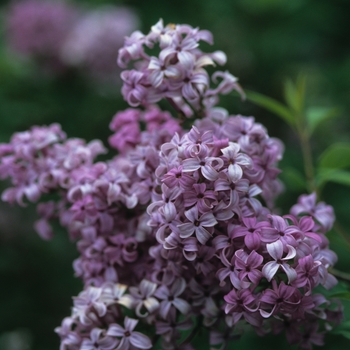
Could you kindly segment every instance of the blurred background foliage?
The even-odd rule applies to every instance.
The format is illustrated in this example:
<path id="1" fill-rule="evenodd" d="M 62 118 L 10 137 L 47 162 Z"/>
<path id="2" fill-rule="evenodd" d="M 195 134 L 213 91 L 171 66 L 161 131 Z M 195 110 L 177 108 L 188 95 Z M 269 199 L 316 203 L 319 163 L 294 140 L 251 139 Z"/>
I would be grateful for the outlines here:
<path id="1" fill-rule="evenodd" d="M 340 142 L 350 143 L 350 66 L 349 23 L 350 0 L 194 0 L 160 1 L 131 0 L 127 1 L 76 0 L 75 3 L 92 9 L 109 4 L 131 7 L 140 18 L 141 30 L 145 33 L 160 17 L 167 23 L 184 23 L 210 30 L 214 36 L 214 49 L 224 51 L 228 57 L 227 69 L 238 78 L 243 88 L 261 93 L 285 104 L 285 80 L 295 81 L 301 72 L 306 78 L 305 109 L 314 121 L 331 112 L 314 128 L 311 146 L 315 162 L 329 145 Z M 71 262 L 78 256 L 75 248 L 62 230 L 51 242 L 43 242 L 32 229 L 35 213 L 31 206 L 23 210 L 0 203 L 0 350 L 46 350 L 59 348 L 59 339 L 52 331 L 70 311 L 72 295 L 76 295 L 82 288 L 81 282 L 73 277 Z M 116 112 L 127 107 L 119 92 L 121 85 L 96 82 L 72 71 L 57 75 L 44 72 L 35 63 L 17 56 L 7 48 L 5 25 L 0 28 L 0 142 L 7 142 L 13 132 L 25 130 L 34 125 L 59 122 L 70 137 L 80 137 L 88 140 L 99 138 L 105 141 L 109 134 L 108 123 Z M 236 95 L 224 96 L 220 104 L 233 114 L 252 115 L 269 130 L 270 135 L 282 139 L 286 147 L 284 158 L 280 165 L 282 169 L 281 179 L 285 182 L 286 190 L 278 203 L 285 213 L 301 193 L 307 192 L 303 179 L 303 163 L 298 139 L 290 127 L 273 113 L 247 100 L 242 102 Z M 337 270 L 350 273 L 350 254 L 345 239 L 350 240 L 350 181 L 327 182 L 323 188 L 321 199 L 334 206 L 337 218 L 344 229 L 343 236 L 333 230 L 329 235 L 332 249 L 339 255 Z M 235 349 L 267 349 L 278 344 L 279 348 L 290 349 L 283 337 L 269 337 L 262 339 L 249 332 L 234 344 Z M 349 347 L 350 341 L 338 334 L 326 336 L 326 349 L 344 349 Z M 0 23 L 5 23 L 9 1 L 0 0 Z M 350 166 L 349 156 L 345 150 L 338 158 L 345 170 Z M 350 303 L 344 299 L 346 321 L 350 320 Z M 338 290 L 349 290 L 349 284 L 341 280 Z M 333 159 L 335 151 L 327 157 Z"/>

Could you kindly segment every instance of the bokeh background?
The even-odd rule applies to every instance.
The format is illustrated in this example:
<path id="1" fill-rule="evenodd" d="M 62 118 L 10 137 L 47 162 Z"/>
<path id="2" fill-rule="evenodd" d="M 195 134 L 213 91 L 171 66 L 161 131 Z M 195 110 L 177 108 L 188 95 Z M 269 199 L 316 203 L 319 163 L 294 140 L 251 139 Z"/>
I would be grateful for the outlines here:
<path id="1" fill-rule="evenodd" d="M 85 11 L 94 11 L 108 5 L 126 8 L 133 12 L 134 25 L 145 32 L 161 18 L 167 23 L 184 23 L 210 30 L 214 35 L 214 49 L 224 51 L 228 57 L 227 69 L 236 76 L 244 89 L 254 90 L 283 102 L 283 83 L 288 78 L 294 80 L 300 72 L 307 76 L 307 106 L 326 109 L 336 107 L 336 116 L 320 125 L 315 132 L 312 143 L 315 159 L 333 142 L 350 142 L 350 0 L 179 0 L 175 1 L 153 0 L 106 1 L 102 0 L 77 0 L 68 3 Z M 59 348 L 59 340 L 53 331 L 70 312 L 71 297 L 81 291 L 82 283 L 73 276 L 72 261 L 78 256 L 74 246 L 62 229 L 50 242 L 45 242 L 34 232 L 35 208 L 30 205 L 24 209 L 0 203 L 0 350 L 53 350 Z M 53 69 L 42 62 L 17 52 L 10 44 L 8 18 L 13 1 L 0 0 L 0 142 L 7 142 L 13 132 L 25 130 L 32 126 L 59 122 L 70 137 L 80 137 L 89 140 L 97 138 L 105 141 L 109 135 L 108 123 L 116 112 L 127 107 L 120 94 L 119 70 L 117 66 L 104 77 L 93 75 L 87 66 L 64 69 Z M 285 123 L 274 115 L 248 101 L 243 102 L 236 95 L 222 97 L 221 104 L 233 114 L 252 115 L 268 129 L 270 135 L 282 139 L 286 147 L 284 158 L 280 165 L 283 171 L 281 178 L 286 184 L 286 190 L 278 203 L 285 212 L 305 190 L 297 181 L 291 181 L 290 168 L 303 172 L 300 148 L 296 137 Z M 337 218 L 350 236 L 350 188 L 339 184 L 326 184 L 322 199 L 334 206 Z M 234 344 L 234 349 L 267 349 L 277 345 L 281 349 L 290 349 L 283 337 L 260 338 L 249 332 Z M 338 271 L 350 272 L 350 255 L 342 239 L 334 231 L 328 235 L 332 246 L 339 256 Z M 327 335 L 325 349 L 345 349 L 350 347 L 350 341 L 340 335 Z M 344 301 L 346 320 L 350 320 L 349 302 Z M 198 349 L 205 349 L 205 345 L 198 344 Z M 6 184 L 0 184 L 1 191 Z"/>

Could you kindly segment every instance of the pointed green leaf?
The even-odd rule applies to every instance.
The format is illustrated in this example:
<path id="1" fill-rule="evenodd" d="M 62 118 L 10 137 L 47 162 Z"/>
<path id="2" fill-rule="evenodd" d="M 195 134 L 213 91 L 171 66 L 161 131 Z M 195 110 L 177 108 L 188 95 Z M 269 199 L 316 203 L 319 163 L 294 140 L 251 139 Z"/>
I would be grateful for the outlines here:
<path id="1" fill-rule="evenodd" d="M 330 295 L 331 298 L 337 298 L 341 299 L 350 300 L 350 292 L 341 292 L 337 293 Z M 350 330 L 350 323 L 349 325 L 349 332 Z"/>
<path id="2" fill-rule="evenodd" d="M 348 171 L 333 169 L 326 169 L 318 171 L 316 178 L 316 183 L 320 186 L 328 182 L 333 182 L 348 186 L 350 186 L 350 172 Z"/>
<path id="3" fill-rule="evenodd" d="M 348 339 L 350 339 L 350 330 L 340 330 L 336 329 L 330 333 L 334 334 L 338 334 L 343 336 Z"/>
<path id="4" fill-rule="evenodd" d="M 305 91 L 306 83 L 306 79 L 305 75 L 301 74 L 300 74 L 297 79 L 297 80 L 295 84 L 289 79 L 286 80 L 284 86 L 284 93 L 285 99 L 289 107 L 300 115 L 302 114 L 304 107 Z"/>
<path id="5" fill-rule="evenodd" d="M 342 169 L 350 167 L 350 144 L 344 143 L 336 143 L 327 148 L 320 157 L 318 164 L 320 168 Z"/>
<path id="6" fill-rule="evenodd" d="M 310 133 L 312 133 L 319 124 L 324 121 L 331 118 L 338 116 L 340 112 L 339 108 L 335 107 L 331 108 L 323 107 L 311 107 L 313 108 L 309 108 L 306 112 L 306 117 Z"/>
<path id="7" fill-rule="evenodd" d="M 350 339 L 350 322 L 348 321 L 344 322 L 342 322 L 341 325 L 338 326 L 330 332 L 333 334 L 340 334 L 344 336 L 345 337 Z"/>
<path id="8" fill-rule="evenodd" d="M 255 92 L 249 91 L 245 91 L 248 99 L 255 103 L 256 104 L 266 109 L 275 114 L 281 118 L 294 128 L 295 125 L 295 120 L 293 115 L 288 108 L 281 103 L 271 98 L 261 94 Z"/>
<path id="9" fill-rule="evenodd" d="M 344 321 L 346 322 L 342 322 L 342 324 L 337 328 L 345 329 L 349 329 L 350 332 L 350 321 Z"/>

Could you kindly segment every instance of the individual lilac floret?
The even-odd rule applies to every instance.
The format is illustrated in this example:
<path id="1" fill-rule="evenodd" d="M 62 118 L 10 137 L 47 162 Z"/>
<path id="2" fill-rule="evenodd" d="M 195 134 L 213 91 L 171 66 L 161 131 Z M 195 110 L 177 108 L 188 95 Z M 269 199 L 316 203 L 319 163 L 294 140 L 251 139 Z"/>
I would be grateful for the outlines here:
<path id="1" fill-rule="evenodd" d="M 190 221 L 185 223 L 178 226 L 181 238 L 188 238 L 194 234 L 198 240 L 201 244 L 205 244 L 211 236 L 207 229 L 216 225 L 217 221 L 212 213 L 203 213 L 199 218 L 198 208 L 195 206 L 183 214 Z"/>
<path id="2" fill-rule="evenodd" d="M 18 53 L 35 59 L 45 66 L 52 69 L 60 69 L 64 66 L 60 58 L 60 51 L 76 18 L 77 10 L 63 1 L 33 0 L 15 1 L 9 8 L 6 31 L 8 43 L 11 48 Z"/>
<path id="3" fill-rule="evenodd" d="M 99 318 L 101 318 L 106 315 L 107 309 L 106 304 L 101 300 L 101 296 L 103 291 L 102 288 L 98 288 L 90 286 L 89 288 L 82 292 L 79 296 L 74 298 L 73 317 L 77 317 L 81 323 L 86 326 L 93 324 L 97 324 Z"/>
<path id="4" fill-rule="evenodd" d="M 182 278 L 175 281 L 175 282 L 170 289 L 163 285 L 155 292 L 155 296 L 161 300 L 159 313 L 162 318 L 166 319 L 172 307 L 174 307 L 178 310 L 183 314 L 187 314 L 190 309 L 190 306 L 188 302 L 182 298 L 178 298 L 182 294 L 186 287 L 186 281 Z"/>
<path id="5" fill-rule="evenodd" d="M 111 350 L 116 349 L 118 344 L 118 340 L 112 337 L 108 336 L 106 336 L 106 332 L 103 329 L 95 328 L 90 332 L 90 338 L 88 339 L 84 339 L 81 346 L 80 350 Z"/>
<path id="6" fill-rule="evenodd" d="M 140 32 L 135 32 L 125 40 L 124 46 L 119 51 L 118 63 L 120 67 L 125 68 L 132 62 L 137 61 L 131 70 L 124 70 L 121 76 L 124 84 L 122 90 L 123 97 L 131 106 L 146 105 L 155 103 L 165 98 L 180 112 L 188 117 L 197 112 L 201 112 L 203 105 L 211 105 L 216 102 L 218 94 L 227 94 L 233 90 L 241 91 L 236 78 L 227 72 L 217 72 L 213 74 L 212 79 L 217 86 L 213 90 L 210 85 L 210 76 L 204 68 L 208 66 L 222 65 L 226 63 L 226 55 L 220 51 L 209 53 L 202 52 L 199 47 L 199 42 L 203 41 L 212 44 L 213 40 L 212 35 L 209 31 L 193 28 L 187 25 L 176 25 L 170 24 L 165 27 L 161 19 L 152 29 L 146 36 Z M 155 48 L 159 49 L 155 56 L 150 56 L 147 51 Z"/>
<path id="7" fill-rule="evenodd" d="M 324 233 L 328 232 L 332 227 L 335 220 L 334 212 L 332 207 L 328 205 L 323 202 L 316 203 L 316 193 L 313 193 L 309 195 L 303 195 L 298 198 L 298 203 L 294 205 L 291 209 L 291 214 L 296 216 L 304 214 L 307 214 L 311 216 L 316 220 L 318 224 L 315 229 L 317 230 L 318 228 Z"/>
<path id="8" fill-rule="evenodd" d="M 249 289 L 240 290 L 236 291 L 233 289 L 230 293 L 225 296 L 224 299 L 226 301 L 225 312 L 226 314 L 232 313 L 232 320 L 234 324 L 236 323 L 243 317 L 251 324 L 255 326 L 261 326 L 261 321 L 257 312 L 258 308 L 256 305 L 256 298 Z"/>
<path id="9" fill-rule="evenodd" d="M 119 48 L 123 46 L 124 38 L 137 28 L 139 23 L 137 15 L 130 9 L 125 7 L 111 7 L 101 7 L 93 11 L 88 12 L 80 17 L 69 34 L 62 48 L 61 56 L 66 65 L 80 68 L 84 72 L 91 76 L 102 79 L 112 79 L 116 81 L 118 77 L 118 67 L 116 63 Z"/>
<path id="10" fill-rule="evenodd" d="M 141 282 L 138 288 L 134 287 L 130 287 L 130 293 L 133 299 L 133 303 L 135 308 L 136 315 L 139 317 L 146 317 L 150 313 L 154 312 L 159 307 L 159 303 L 157 299 L 153 297 L 157 287 L 157 284 L 151 282 L 144 279 Z"/>
<path id="11" fill-rule="evenodd" d="M 148 349 L 152 348 L 152 344 L 149 338 L 145 335 L 139 332 L 135 332 L 134 330 L 139 320 L 128 318 L 130 317 L 125 317 L 124 328 L 117 324 L 111 324 L 108 329 L 107 334 L 109 336 L 117 337 L 120 341 L 118 347 L 116 348 L 117 350 L 142 349 Z"/>
<path id="12" fill-rule="evenodd" d="M 286 256 L 282 258 L 283 254 L 283 243 L 279 240 L 272 243 L 266 244 L 266 248 L 269 254 L 274 260 L 269 262 L 265 264 L 262 270 L 262 274 L 265 276 L 268 281 L 272 280 L 279 268 L 282 268 L 286 274 L 288 278 L 289 283 L 296 279 L 297 275 L 296 271 L 292 268 L 290 266 L 287 261 L 294 258 L 296 254 L 296 250 L 292 246 L 286 245 L 288 252 Z"/>

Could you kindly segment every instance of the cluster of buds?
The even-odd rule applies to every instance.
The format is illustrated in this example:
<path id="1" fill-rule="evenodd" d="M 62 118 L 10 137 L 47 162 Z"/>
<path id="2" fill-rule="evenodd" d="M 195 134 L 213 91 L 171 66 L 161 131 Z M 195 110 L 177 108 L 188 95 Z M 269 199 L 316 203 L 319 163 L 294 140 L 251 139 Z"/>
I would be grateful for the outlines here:
<path id="1" fill-rule="evenodd" d="M 315 194 L 301 196 L 287 215 L 276 215 L 274 200 L 282 190 L 277 163 L 282 158 L 283 146 L 279 140 L 269 137 L 264 127 L 251 117 L 230 114 L 224 109 L 214 106 L 218 94 L 238 87 L 234 78 L 224 90 L 227 80 L 214 91 L 202 82 L 208 81 L 202 62 L 224 61 L 224 53 L 203 54 L 198 47 L 198 40 L 212 41 L 210 33 L 182 25 L 163 27 L 161 20 L 147 36 L 137 32 L 130 37 L 120 51 L 119 62 L 123 65 L 138 59 L 138 70 L 125 71 L 122 75 L 124 82 L 123 93 L 132 106 L 144 104 L 145 110 L 130 108 L 116 114 L 110 125 L 113 134 L 109 139 L 110 146 L 118 151 L 109 161 L 96 162 L 95 157 L 105 151 L 100 141 L 85 142 L 77 139 L 66 139 L 58 125 L 33 128 L 29 131 L 15 134 L 9 144 L 0 145 L 0 177 L 12 179 L 13 187 L 3 192 L 3 201 L 23 203 L 23 198 L 36 202 L 52 192 L 59 194 L 61 200 L 38 203 L 38 211 L 41 218 L 35 227 L 46 239 L 52 235 L 50 220 L 58 218 L 77 244 L 80 256 L 74 263 L 75 274 L 83 280 L 84 290 L 75 298 L 71 316 L 66 318 L 56 331 L 61 338 L 61 350 L 110 350 L 149 349 L 160 344 L 163 350 L 194 349 L 191 340 L 201 328 L 206 328 L 212 348 L 224 349 L 243 329 L 242 325 L 249 325 L 260 335 L 284 331 L 289 342 L 307 349 L 322 344 L 324 332 L 340 322 L 343 310 L 337 300 L 328 300 L 321 294 L 314 292 L 316 287 L 332 288 L 338 281 L 327 270 L 336 263 L 337 257 L 330 249 L 326 235 L 334 221 L 333 208 L 323 203 L 317 203 Z M 175 117 L 151 104 L 161 98 L 170 99 L 177 110 L 197 119 L 187 131 Z M 147 56 L 143 47 L 152 48 L 156 41 L 162 49 L 159 58 Z M 186 85 L 185 78 L 197 75 L 200 79 Z M 161 59 L 165 69 L 155 69 Z M 182 330 L 189 332 L 189 336 L 183 339 Z"/>

